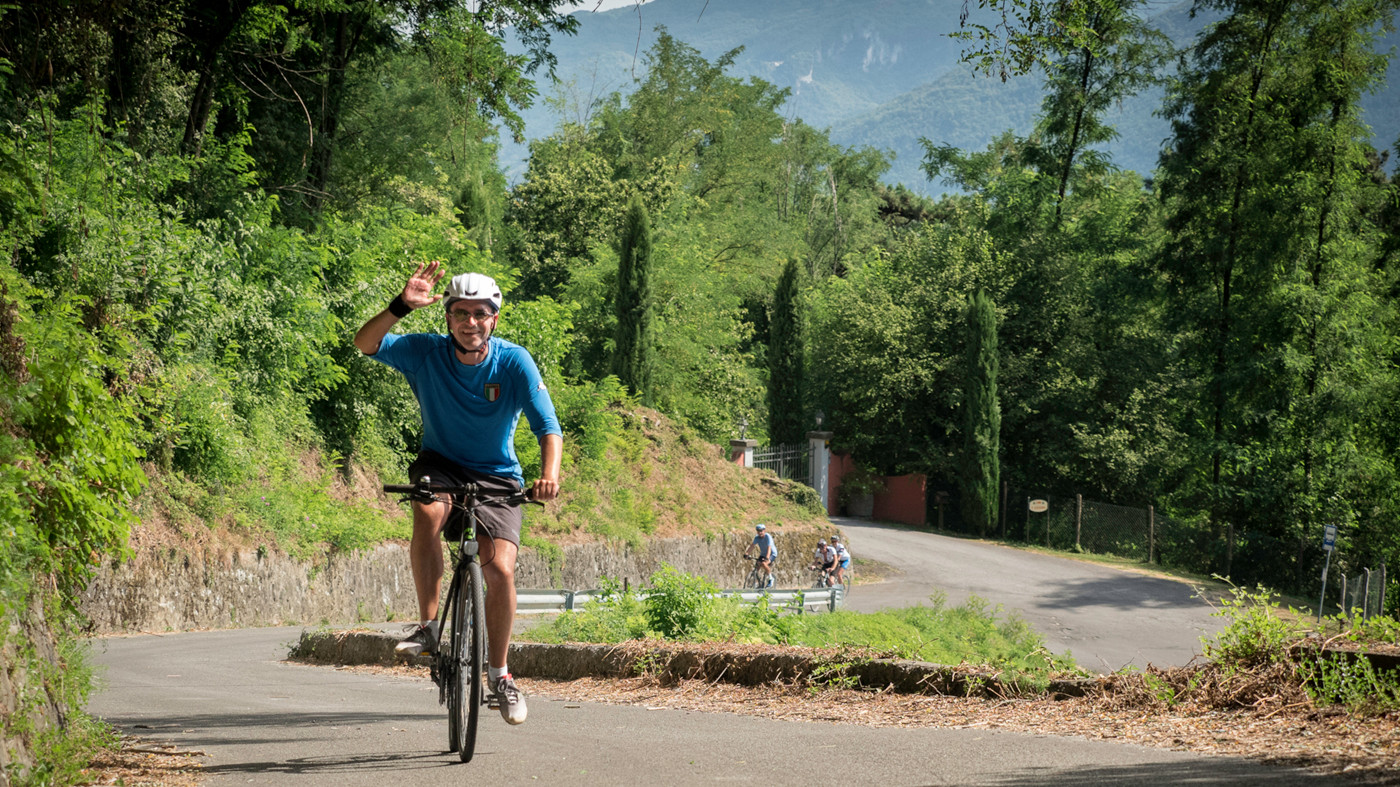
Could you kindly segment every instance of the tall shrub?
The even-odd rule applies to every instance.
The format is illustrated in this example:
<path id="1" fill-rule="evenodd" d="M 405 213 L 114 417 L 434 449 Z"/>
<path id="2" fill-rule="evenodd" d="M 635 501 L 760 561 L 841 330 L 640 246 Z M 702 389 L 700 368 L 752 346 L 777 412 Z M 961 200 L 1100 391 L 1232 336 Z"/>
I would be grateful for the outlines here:
<path id="1" fill-rule="evenodd" d="M 768 393 L 770 438 L 775 444 L 794 444 L 803 440 L 804 344 L 798 300 L 798 260 L 789 258 L 777 284 L 770 326 L 769 369 L 770 374 Z"/>
<path id="2" fill-rule="evenodd" d="M 612 371 L 643 404 L 651 404 L 651 376 L 653 347 L 651 302 L 652 298 L 651 277 L 652 240 L 648 213 L 640 197 L 634 195 L 629 204 L 619 247 L 619 266 L 616 299 L 617 323 Z"/>
<path id="3" fill-rule="evenodd" d="M 999 450 L 1001 416 L 997 390 L 998 362 L 997 320 L 994 305 L 985 290 L 979 289 L 969 300 L 967 315 L 967 344 L 965 377 L 963 467 L 961 482 L 963 517 L 968 524 L 975 524 L 982 536 L 995 523 L 998 505 L 997 492 L 1000 482 Z"/>

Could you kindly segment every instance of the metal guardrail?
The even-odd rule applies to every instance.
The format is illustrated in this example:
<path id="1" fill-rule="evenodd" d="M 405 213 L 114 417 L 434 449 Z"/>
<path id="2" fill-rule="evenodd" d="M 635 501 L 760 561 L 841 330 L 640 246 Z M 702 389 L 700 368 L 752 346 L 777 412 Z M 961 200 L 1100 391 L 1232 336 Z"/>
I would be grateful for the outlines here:
<path id="1" fill-rule="evenodd" d="M 722 597 L 738 597 L 748 603 L 757 603 L 766 596 L 769 608 L 784 608 L 802 612 L 809 608 L 824 607 L 831 611 L 837 609 L 843 601 L 844 591 L 841 587 L 829 588 L 789 589 L 771 589 L 764 591 L 749 589 L 720 590 L 716 595 Z M 601 600 L 603 595 L 599 590 L 517 589 L 517 614 L 547 614 L 582 609 L 585 604 Z M 641 592 L 640 597 L 645 598 L 647 594 Z"/>

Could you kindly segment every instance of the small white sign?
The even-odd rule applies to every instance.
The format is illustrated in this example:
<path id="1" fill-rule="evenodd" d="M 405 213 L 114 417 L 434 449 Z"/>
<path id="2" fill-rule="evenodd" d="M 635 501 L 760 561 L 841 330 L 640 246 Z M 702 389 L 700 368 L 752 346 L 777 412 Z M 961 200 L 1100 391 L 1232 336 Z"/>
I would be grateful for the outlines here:
<path id="1" fill-rule="evenodd" d="M 1332 551 L 1334 547 L 1337 529 L 1335 525 L 1325 525 L 1323 547 L 1324 551 Z"/>
<path id="2" fill-rule="evenodd" d="M 1035 513 L 1040 513 L 1048 510 L 1048 500 L 1040 499 L 1029 500 L 1029 511 Z"/>

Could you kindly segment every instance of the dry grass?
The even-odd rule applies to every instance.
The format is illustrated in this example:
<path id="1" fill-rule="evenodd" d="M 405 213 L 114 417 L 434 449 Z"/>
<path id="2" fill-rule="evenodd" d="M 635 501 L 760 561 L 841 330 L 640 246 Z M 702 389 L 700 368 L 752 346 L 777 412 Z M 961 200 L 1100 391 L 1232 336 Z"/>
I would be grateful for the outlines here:
<path id="1" fill-rule="evenodd" d="M 85 779 L 79 784 L 90 785 L 122 785 L 126 787 L 195 787 L 203 783 L 202 765 L 199 759 L 205 754 L 196 750 L 182 750 L 173 746 L 148 742 L 134 737 L 123 737 L 118 749 L 101 751 L 84 771 Z"/>

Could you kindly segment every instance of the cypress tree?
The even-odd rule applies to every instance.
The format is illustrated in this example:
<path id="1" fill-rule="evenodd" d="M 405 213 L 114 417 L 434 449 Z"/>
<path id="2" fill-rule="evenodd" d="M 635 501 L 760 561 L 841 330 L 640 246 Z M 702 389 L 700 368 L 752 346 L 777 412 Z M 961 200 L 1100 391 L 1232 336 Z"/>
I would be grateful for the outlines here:
<path id="1" fill-rule="evenodd" d="M 648 213 L 640 197 L 634 195 L 629 203 L 619 247 L 619 265 L 615 303 L 617 320 L 613 361 L 613 371 L 622 383 L 645 404 L 652 404 L 651 377 L 653 344 L 651 335 L 652 327 L 650 272 L 652 245 Z"/>
<path id="2" fill-rule="evenodd" d="M 774 444 L 794 444 L 802 441 L 804 434 L 803 402 L 804 370 L 804 346 L 801 321 L 798 309 L 798 261 L 790 258 L 784 268 L 777 285 L 770 325 L 769 368 L 770 375 L 768 393 L 770 438 Z"/>
<path id="3" fill-rule="evenodd" d="M 1000 480 L 999 451 L 1001 417 L 997 389 L 997 378 L 999 372 L 997 326 L 995 309 L 991 299 L 984 290 L 978 290 L 969 300 L 967 316 L 967 342 L 964 407 L 964 439 L 961 481 L 961 505 L 965 522 L 976 527 L 983 536 L 996 521 Z"/>

